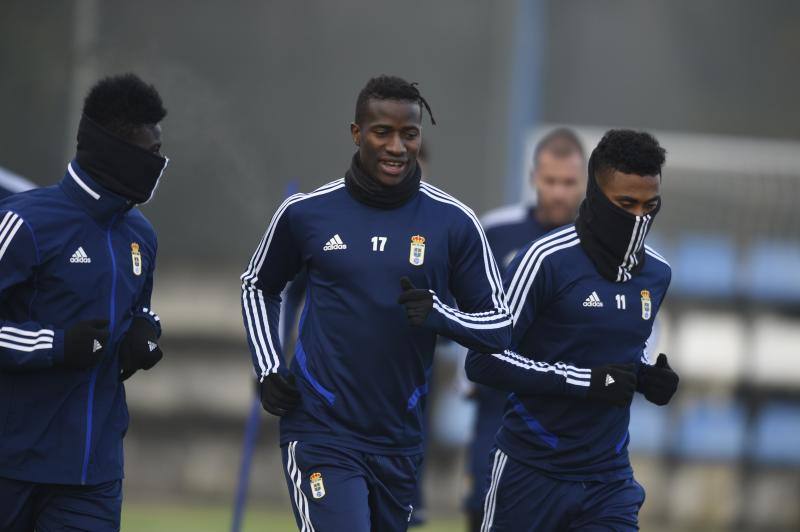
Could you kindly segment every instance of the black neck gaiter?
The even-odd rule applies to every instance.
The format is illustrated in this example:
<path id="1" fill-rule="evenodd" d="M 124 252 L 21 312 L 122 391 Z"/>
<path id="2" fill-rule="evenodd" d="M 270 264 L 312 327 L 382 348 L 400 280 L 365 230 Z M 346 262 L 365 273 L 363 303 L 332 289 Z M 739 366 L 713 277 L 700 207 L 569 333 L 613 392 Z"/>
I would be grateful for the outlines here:
<path id="1" fill-rule="evenodd" d="M 602 191 L 595 178 L 593 168 L 590 160 L 586 197 L 580 206 L 578 217 L 575 223 L 582 247 L 603 277 L 614 282 L 626 282 L 641 269 L 645 261 L 644 242 L 654 218 L 660 209 L 661 203 L 649 214 L 642 216 L 636 216 L 613 204 Z"/>
<path id="2" fill-rule="evenodd" d="M 391 187 L 381 183 L 375 178 L 369 175 L 361 168 L 359 155 L 357 151 L 352 160 L 350 168 L 345 175 L 345 184 L 348 191 L 356 200 L 369 206 L 381 209 L 394 209 L 404 204 L 418 192 L 421 180 L 421 170 L 415 159 L 411 168 L 400 183 Z"/>
<path id="3" fill-rule="evenodd" d="M 156 189 L 160 178 L 168 162 L 168 159 L 126 141 L 111 133 L 85 115 L 81 119 L 78 130 L 78 139 L 76 160 L 79 166 L 85 171 L 101 186 L 137 204 L 145 203 L 150 200 Z"/>

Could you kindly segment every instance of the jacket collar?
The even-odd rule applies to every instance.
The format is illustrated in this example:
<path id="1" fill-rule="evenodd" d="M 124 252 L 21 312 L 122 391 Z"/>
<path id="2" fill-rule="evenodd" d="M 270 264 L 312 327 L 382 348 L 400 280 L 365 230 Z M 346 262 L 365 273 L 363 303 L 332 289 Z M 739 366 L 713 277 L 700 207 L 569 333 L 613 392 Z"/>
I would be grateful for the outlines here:
<path id="1" fill-rule="evenodd" d="M 95 181 L 74 160 L 69 163 L 64 177 L 59 185 L 68 197 L 77 203 L 89 213 L 93 218 L 103 221 L 109 220 L 116 215 L 126 212 L 133 206 L 132 202 L 112 192 L 101 186 Z"/>

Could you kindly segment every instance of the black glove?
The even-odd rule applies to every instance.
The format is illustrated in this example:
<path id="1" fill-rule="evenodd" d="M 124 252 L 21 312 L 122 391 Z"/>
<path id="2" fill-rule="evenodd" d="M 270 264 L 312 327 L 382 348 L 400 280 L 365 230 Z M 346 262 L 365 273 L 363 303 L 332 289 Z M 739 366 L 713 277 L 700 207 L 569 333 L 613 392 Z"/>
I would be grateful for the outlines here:
<path id="1" fill-rule="evenodd" d="M 119 381 L 125 381 L 140 369 L 149 370 L 162 359 L 163 354 L 157 342 L 158 330 L 148 319 L 140 317 L 133 320 L 119 347 L 119 360 L 120 370 Z"/>
<path id="2" fill-rule="evenodd" d="M 290 373 L 285 375 L 277 373 L 273 373 L 266 376 L 260 384 L 260 396 L 262 405 L 265 410 L 270 413 L 277 416 L 283 416 L 299 404 L 300 400 L 300 394 L 296 384 L 294 375 Z"/>
<path id="3" fill-rule="evenodd" d="M 74 369 L 83 369 L 95 366 L 103 357 L 109 336 L 108 320 L 100 319 L 77 322 L 76 324 L 64 332 L 64 353 L 63 366 Z"/>
<path id="4" fill-rule="evenodd" d="M 433 297 L 430 291 L 426 289 L 416 289 L 411 280 L 407 277 L 402 277 L 399 282 L 403 291 L 398 298 L 397 303 L 405 306 L 408 319 L 411 324 L 415 326 L 421 326 L 433 307 Z"/>
<path id="5" fill-rule="evenodd" d="M 615 406 L 624 407 L 631 403 L 637 385 L 636 364 L 611 364 L 604 366 L 596 367 L 591 370 L 591 378 L 587 398 L 596 399 L 610 403 Z"/>
<path id="6" fill-rule="evenodd" d="M 668 363 L 666 354 L 660 353 L 654 366 L 643 364 L 640 370 L 637 390 L 644 394 L 645 398 L 649 401 L 657 405 L 662 406 L 668 404 L 678 387 L 679 379 L 678 375 L 672 370 Z"/>

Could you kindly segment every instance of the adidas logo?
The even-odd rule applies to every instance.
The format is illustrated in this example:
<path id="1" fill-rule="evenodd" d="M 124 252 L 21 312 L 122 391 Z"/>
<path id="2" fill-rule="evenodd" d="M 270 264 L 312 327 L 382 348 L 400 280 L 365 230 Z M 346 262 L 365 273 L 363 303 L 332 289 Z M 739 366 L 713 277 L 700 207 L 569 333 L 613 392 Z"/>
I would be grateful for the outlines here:
<path id="1" fill-rule="evenodd" d="M 347 249 L 347 245 L 342 241 L 341 237 L 336 233 L 325 245 L 323 248 L 324 251 L 341 250 Z"/>
<path id="2" fill-rule="evenodd" d="M 148 342 L 148 347 L 150 352 L 153 352 L 156 348 L 157 350 L 158 346 L 155 342 L 149 341 Z"/>
<path id="3" fill-rule="evenodd" d="M 72 263 L 91 263 L 91 259 L 85 252 L 82 247 L 79 247 L 72 255 L 69 262 Z"/>
<path id="4" fill-rule="evenodd" d="M 605 381 L 605 385 L 606 387 L 614 383 L 615 383 L 615 381 L 611 375 L 607 373 Z"/>
<path id="5" fill-rule="evenodd" d="M 593 291 L 586 299 L 583 303 L 583 307 L 596 307 L 600 308 L 604 306 L 602 302 L 596 292 L 597 291 Z"/>
<path id="6" fill-rule="evenodd" d="M 94 339 L 93 344 L 93 353 L 94 353 L 102 349 L 102 344 L 96 339 Z"/>

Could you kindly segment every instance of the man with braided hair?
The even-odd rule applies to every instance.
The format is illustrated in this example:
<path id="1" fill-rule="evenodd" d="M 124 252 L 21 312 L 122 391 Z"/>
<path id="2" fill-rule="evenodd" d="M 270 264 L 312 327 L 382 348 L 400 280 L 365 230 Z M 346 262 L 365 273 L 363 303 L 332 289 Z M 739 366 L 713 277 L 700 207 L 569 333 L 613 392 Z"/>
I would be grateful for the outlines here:
<path id="1" fill-rule="evenodd" d="M 351 135 L 357 150 L 344 177 L 306 194 L 293 195 L 277 209 L 242 278 L 243 319 L 265 410 L 280 417 L 280 441 L 288 486 L 298 528 L 304 531 L 393 532 L 408 529 L 423 450 L 422 418 L 437 334 L 472 348 L 491 351 L 504 347 L 510 339 L 511 323 L 499 274 L 481 226 L 471 209 L 439 189 L 421 181 L 417 155 L 421 146 L 423 109 L 431 111 L 415 85 L 394 76 L 372 78 L 358 95 Z M 287 368 L 279 341 L 280 292 L 303 267 L 307 273 L 307 296 L 291 368 Z"/>

